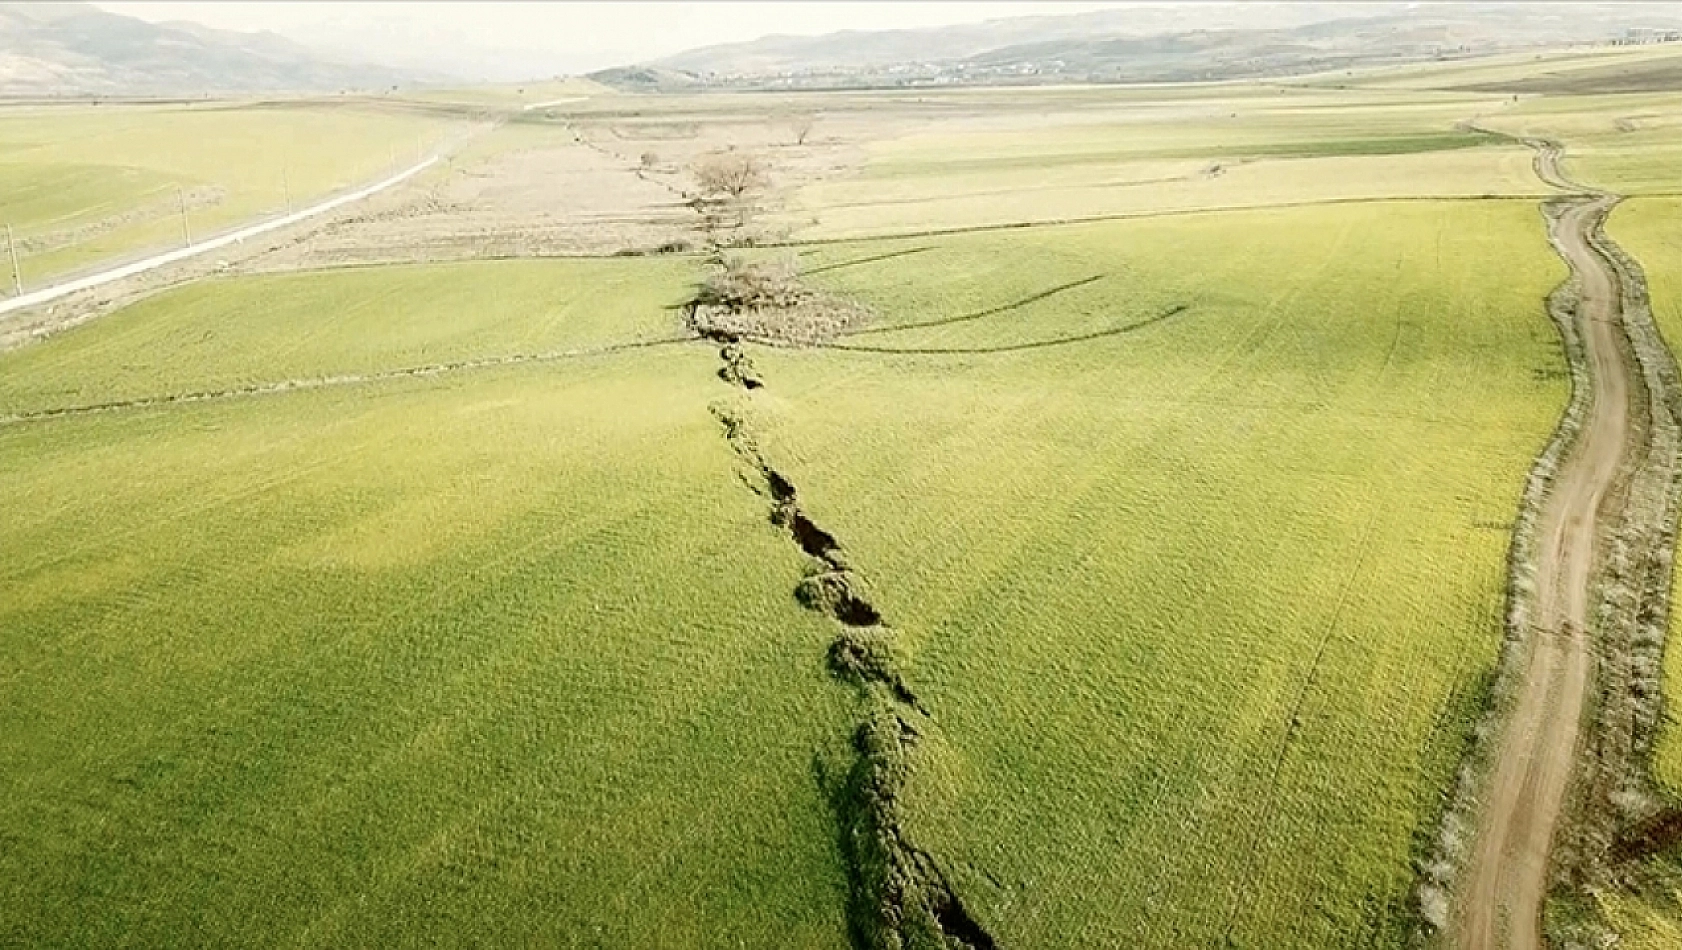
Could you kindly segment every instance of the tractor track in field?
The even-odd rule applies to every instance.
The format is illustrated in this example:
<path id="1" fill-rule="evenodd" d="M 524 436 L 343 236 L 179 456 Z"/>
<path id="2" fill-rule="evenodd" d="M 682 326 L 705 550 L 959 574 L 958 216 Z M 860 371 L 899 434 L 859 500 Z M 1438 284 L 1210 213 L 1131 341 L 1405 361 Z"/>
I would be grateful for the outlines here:
<path id="1" fill-rule="evenodd" d="M 1474 747 L 1458 793 L 1472 814 L 1456 816 L 1453 803 L 1445 823 L 1472 829 L 1472 840 L 1453 879 L 1436 881 L 1455 895 L 1447 923 L 1452 945 L 1460 950 L 1540 950 L 1544 945 L 1543 910 L 1551 885 L 1562 879 L 1560 864 L 1593 862 L 1592 848 L 1576 842 L 1564 819 L 1592 823 L 1597 804 L 1582 787 L 1619 725 L 1583 727 L 1589 711 L 1614 701 L 1624 675 L 1601 653 L 1614 631 L 1621 579 L 1608 565 L 1608 551 L 1621 551 L 1653 574 L 1657 564 L 1666 576 L 1643 606 L 1667 616 L 1669 548 L 1675 540 L 1675 364 L 1653 327 L 1637 265 L 1605 236 L 1602 225 L 1622 197 L 1583 186 L 1564 175 L 1559 144 L 1535 139 L 1521 140 L 1536 151 L 1535 170 L 1544 182 L 1567 193 L 1544 202 L 1549 240 L 1572 274 L 1549 301 L 1573 366 L 1573 396 L 1554 438 L 1533 469 L 1510 558 L 1507 642 L 1494 694 L 1500 722 L 1485 732 L 1487 748 Z M 1651 595 L 1653 583 L 1636 584 Z"/>

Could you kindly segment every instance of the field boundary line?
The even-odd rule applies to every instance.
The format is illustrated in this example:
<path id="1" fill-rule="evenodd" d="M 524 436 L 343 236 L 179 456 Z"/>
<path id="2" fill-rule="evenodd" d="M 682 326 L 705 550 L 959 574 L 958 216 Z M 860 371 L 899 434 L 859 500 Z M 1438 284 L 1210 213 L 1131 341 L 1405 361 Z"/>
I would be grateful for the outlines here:
<path id="1" fill-rule="evenodd" d="M 1424 196 L 1420 195 L 1349 197 L 1240 205 L 1227 205 L 1198 208 L 1168 209 L 994 223 L 898 232 L 760 242 L 755 247 L 773 248 L 821 246 L 911 239 L 952 235 L 1066 226 L 1093 223 L 1194 215 L 1300 208 L 1334 205 L 1403 202 L 1480 202 L 1533 201 L 1554 197 L 1552 193 L 1496 194 Z"/>
<path id="2" fill-rule="evenodd" d="M 141 409 L 368 384 L 408 378 L 423 378 L 493 368 L 559 361 L 691 342 L 699 338 L 691 335 L 525 354 L 513 354 L 414 366 L 370 372 L 296 378 L 229 388 L 139 397 L 100 403 L 22 411 L 0 417 L 0 426 L 116 411 Z"/>

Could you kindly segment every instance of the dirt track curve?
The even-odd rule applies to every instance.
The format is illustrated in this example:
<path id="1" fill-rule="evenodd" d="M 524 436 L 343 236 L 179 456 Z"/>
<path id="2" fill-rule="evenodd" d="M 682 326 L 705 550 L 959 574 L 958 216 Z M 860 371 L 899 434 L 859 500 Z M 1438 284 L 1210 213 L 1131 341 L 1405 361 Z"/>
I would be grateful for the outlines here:
<path id="1" fill-rule="evenodd" d="M 1620 198 L 1573 183 L 1560 168 L 1560 147 L 1548 142 L 1526 141 L 1538 151 L 1536 171 L 1549 184 L 1573 193 L 1549 219 L 1549 239 L 1570 269 L 1580 291 L 1575 317 L 1591 380 L 1589 415 L 1554 478 L 1537 522 L 1537 564 L 1533 627 L 1527 636 L 1529 653 L 1509 718 L 1498 741 L 1482 802 L 1475 844 L 1464 873 L 1454 945 L 1462 950 L 1540 950 L 1542 906 L 1547 890 L 1550 852 L 1572 773 L 1593 659 L 1586 625 L 1593 594 L 1595 550 L 1602 524 L 1617 516 L 1607 499 L 1634 436 L 1630 406 L 1639 375 L 1625 338 L 1618 266 L 1594 248 L 1589 238 Z"/>

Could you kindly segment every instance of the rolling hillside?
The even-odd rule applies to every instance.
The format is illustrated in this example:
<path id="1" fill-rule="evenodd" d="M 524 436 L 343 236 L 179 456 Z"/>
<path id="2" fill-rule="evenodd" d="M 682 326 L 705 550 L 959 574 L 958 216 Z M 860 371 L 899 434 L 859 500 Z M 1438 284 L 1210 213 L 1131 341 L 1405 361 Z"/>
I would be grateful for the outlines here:
<path id="1" fill-rule="evenodd" d="M 909 30 L 840 32 L 819 36 L 770 35 L 753 41 L 697 48 L 631 69 L 607 70 L 595 77 L 623 88 L 672 88 L 696 84 L 786 87 L 983 84 L 987 83 L 1192 81 L 1291 75 L 1356 66 L 1453 58 L 1545 45 L 1603 43 L 1639 34 L 1651 39 L 1682 28 L 1682 14 L 1670 5 L 1619 3 L 1498 3 L 1446 4 L 1253 3 L 1143 6 L 1056 17 L 1005 18 L 977 24 Z"/>
<path id="2" fill-rule="evenodd" d="M 87 3 L 0 3 L 0 96 L 145 95 L 193 95 L 218 92 L 361 89 L 379 88 L 416 78 L 384 67 L 330 61 L 294 42 L 271 33 L 252 34 L 213 29 L 190 23 L 155 24 L 101 10 Z"/>

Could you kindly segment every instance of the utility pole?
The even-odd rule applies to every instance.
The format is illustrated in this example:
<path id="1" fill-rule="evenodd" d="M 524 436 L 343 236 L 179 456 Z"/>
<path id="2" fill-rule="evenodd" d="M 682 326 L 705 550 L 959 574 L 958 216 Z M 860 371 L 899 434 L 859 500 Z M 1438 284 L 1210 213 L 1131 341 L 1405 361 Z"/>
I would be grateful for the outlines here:
<path id="1" fill-rule="evenodd" d="M 13 271 L 15 295 L 21 296 L 23 292 L 21 277 L 12 226 L 8 223 L 6 227 L 6 234 L 9 252 Z"/>
<path id="2" fill-rule="evenodd" d="M 192 242 L 192 238 L 188 218 L 184 192 L 178 184 L 177 189 L 183 235 L 186 246 L 191 246 Z"/>
<path id="3" fill-rule="evenodd" d="M 290 214 L 292 210 L 292 204 L 290 196 L 289 179 L 287 171 L 283 164 L 282 176 L 283 182 L 283 191 L 285 198 L 285 205 L 286 213 Z"/>

